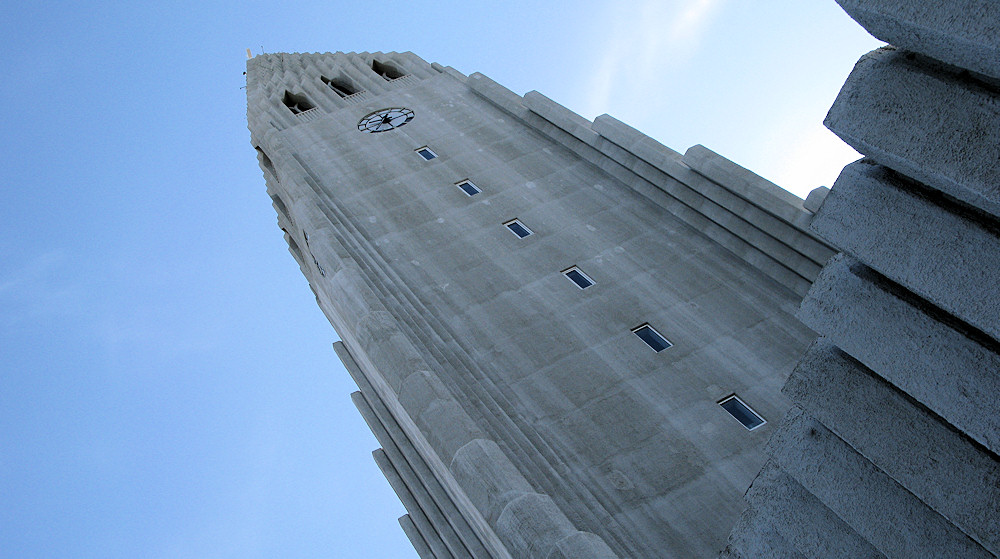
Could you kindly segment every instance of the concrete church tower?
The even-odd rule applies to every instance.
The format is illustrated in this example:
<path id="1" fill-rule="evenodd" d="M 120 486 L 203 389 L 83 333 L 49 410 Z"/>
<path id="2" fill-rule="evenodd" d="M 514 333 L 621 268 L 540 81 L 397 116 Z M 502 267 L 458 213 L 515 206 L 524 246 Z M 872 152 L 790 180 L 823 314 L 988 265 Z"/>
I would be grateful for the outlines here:
<path id="1" fill-rule="evenodd" d="M 252 139 L 285 240 L 340 339 L 335 349 L 360 388 L 353 399 L 382 446 L 374 457 L 409 513 L 399 520 L 421 557 L 521 558 L 716 557 L 745 505 L 742 496 L 765 460 L 762 446 L 791 403 L 779 390 L 814 335 L 792 315 L 832 249 L 805 231 L 811 216 L 801 200 L 699 145 L 680 155 L 607 115 L 590 122 L 535 92 L 520 97 L 480 74 L 467 76 L 407 53 L 263 54 L 248 61 L 248 118 Z"/>

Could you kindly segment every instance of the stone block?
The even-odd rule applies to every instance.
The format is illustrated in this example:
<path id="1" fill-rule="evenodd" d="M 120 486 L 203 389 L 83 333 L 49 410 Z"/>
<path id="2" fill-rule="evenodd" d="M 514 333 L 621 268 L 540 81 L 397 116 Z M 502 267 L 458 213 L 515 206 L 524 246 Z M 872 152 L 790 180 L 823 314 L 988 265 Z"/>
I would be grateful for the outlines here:
<path id="1" fill-rule="evenodd" d="M 470 500 L 490 523 L 494 524 L 504 507 L 511 501 L 520 496 L 535 491 L 505 455 L 495 442 L 485 439 L 477 439 L 463 446 L 455 455 L 451 463 L 450 469 Z"/>
<path id="2" fill-rule="evenodd" d="M 1000 216 L 1000 123 L 1000 98 L 996 91 L 893 47 L 886 47 L 868 53 L 859 60 L 840 92 L 824 122 L 827 127 L 854 148 L 877 162 L 996 216 Z"/>
<path id="3" fill-rule="evenodd" d="M 447 462 L 454 456 L 457 450 L 470 441 L 485 437 L 484 433 L 459 404 L 437 376 L 427 371 L 419 371 L 410 375 L 404 380 L 399 396 L 400 403 L 418 426 L 434 449 L 443 460 Z"/>
<path id="4" fill-rule="evenodd" d="M 818 211 L 830 191 L 829 187 L 821 186 L 810 191 L 803 203 L 803 207 L 808 211 L 815 213 Z"/>
<path id="5" fill-rule="evenodd" d="M 1000 415 L 985 411 L 1000 391 L 1000 356 L 994 343 L 984 336 L 977 340 L 969 337 L 968 332 L 956 329 L 946 315 L 879 275 L 856 260 L 842 254 L 833 258 L 820 274 L 801 306 L 798 316 L 804 323 L 909 395 L 935 412 L 952 425 L 996 453 L 1000 450 Z"/>
<path id="6" fill-rule="evenodd" d="M 457 80 L 464 83 L 467 81 L 467 76 L 466 76 L 452 67 L 450 66 L 444 66 L 439 70 L 443 73 L 445 73 L 451 76 Z"/>
<path id="7" fill-rule="evenodd" d="M 838 4 L 856 21 L 876 38 L 901 48 L 918 52 L 956 66 L 1000 79 L 1000 4 L 992 0 L 962 0 L 958 2 L 915 2 L 911 0 L 837 0 Z"/>
<path id="8" fill-rule="evenodd" d="M 759 207 L 804 231 L 807 230 L 810 214 L 803 209 L 801 199 L 762 177 L 701 145 L 691 146 L 685 153 L 681 161 L 691 168 Z"/>
<path id="9" fill-rule="evenodd" d="M 1000 300 L 997 296 L 997 272 L 1000 268 L 1000 238 L 996 226 L 983 224 L 978 216 L 928 191 L 884 167 L 863 159 L 845 167 L 824 204 L 813 220 L 813 230 L 862 262 L 944 310 L 1000 341 Z"/>
<path id="10" fill-rule="evenodd" d="M 570 550 L 575 554 L 571 556 L 580 559 L 613 559 L 618 558 L 599 537 L 574 530 L 572 526 L 555 503 L 548 496 L 535 493 L 529 493 L 520 496 L 507 505 L 497 521 L 497 534 L 504 541 L 515 556 L 527 559 L 543 559 L 556 558 Z M 559 544 L 566 544 L 561 550 Z"/>
<path id="11" fill-rule="evenodd" d="M 592 129 L 603 137 L 613 142 L 626 150 L 656 167 L 660 167 L 670 162 L 675 162 L 681 159 L 681 154 L 667 147 L 632 127 L 606 114 L 596 117 L 592 125 Z"/>
<path id="12" fill-rule="evenodd" d="M 783 471 L 772 462 L 767 462 L 748 490 L 745 497 L 760 518 L 760 523 L 770 525 L 788 546 L 807 557 L 831 557 L 880 558 L 884 556 L 840 518 L 792 477 Z M 765 547 L 761 541 L 754 547 Z M 748 533 L 745 540 L 752 538 Z"/>
<path id="13" fill-rule="evenodd" d="M 827 342 L 820 340 L 810 348 L 800 361 L 783 390 L 796 403 L 895 480 L 994 554 L 1000 555 L 1000 494 L 1000 462 L 979 446 L 957 433 L 924 408 L 915 404 L 897 389 Z"/>
<path id="14" fill-rule="evenodd" d="M 806 556 L 800 553 L 784 539 L 775 527 L 772 519 L 762 515 L 750 505 L 744 512 L 734 526 L 729 538 L 729 543 L 719 556 L 723 559 L 755 559 L 759 558 L 780 559 L 806 559 Z"/>
<path id="15" fill-rule="evenodd" d="M 524 116 L 529 112 L 523 104 L 520 96 L 484 75 L 477 72 L 468 76 L 465 82 L 469 87 L 473 91 L 485 99 L 516 116 Z"/>
<path id="16" fill-rule="evenodd" d="M 530 91 L 523 97 L 523 104 L 536 114 L 576 137 L 587 141 L 587 137 L 596 139 L 597 133 L 592 130 L 590 121 L 536 91 Z"/>
<path id="17" fill-rule="evenodd" d="M 768 442 L 773 461 L 881 553 L 890 558 L 937 557 L 990 558 L 994 556 L 880 470 L 820 423 L 794 407 L 786 417 L 785 423 Z"/>
<path id="18" fill-rule="evenodd" d="M 546 555 L 546 559 L 574 559 L 584 557 L 599 559 L 605 558 L 610 559 L 617 557 L 602 539 L 594 534 L 587 532 L 575 531 L 556 542 L 554 548 Z"/>

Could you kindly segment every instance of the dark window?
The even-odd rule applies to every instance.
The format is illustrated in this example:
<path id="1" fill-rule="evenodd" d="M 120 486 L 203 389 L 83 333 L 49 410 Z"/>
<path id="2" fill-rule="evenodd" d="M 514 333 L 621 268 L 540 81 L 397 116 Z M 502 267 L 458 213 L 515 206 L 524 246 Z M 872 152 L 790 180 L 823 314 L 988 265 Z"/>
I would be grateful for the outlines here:
<path id="1" fill-rule="evenodd" d="M 520 238 L 524 238 L 528 236 L 533 234 L 533 232 L 521 223 L 519 220 L 515 219 L 504 224 L 507 228 Z"/>
<path id="2" fill-rule="evenodd" d="M 647 324 L 641 326 L 632 330 L 637 336 L 641 339 L 652 349 L 656 352 L 659 352 L 671 347 L 672 345 L 668 340 Z"/>
<path id="3" fill-rule="evenodd" d="M 562 273 L 581 289 L 584 289 L 593 285 L 595 282 L 576 267 L 571 268 L 563 271 Z"/>
<path id="4" fill-rule="evenodd" d="M 479 188 L 470 181 L 466 180 L 455 184 L 469 196 L 472 196 L 481 192 Z"/>
<path id="5" fill-rule="evenodd" d="M 286 90 L 285 94 L 282 100 L 283 104 L 294 114 L 299 114 L 315 108 L 315 106 L 308 101 L 308 99 L 301 95 L 294 94 Z"/>
<path id="6" fill-rule="evenodd" d="M 734 394 L 720 401 L 719 404 L 746 428 L 752 430 L 764 424 L 765 420 L 742 401 Z"/>
<path id="7" fill-rule="evenodd" d="M 346 97 L 358 92 L 359 90 L 350 81 L 340 78 L 331 79 L 321 76 L 321 81 L 322 81 L 341 97 Z"/>
<path id="8" fill-rule="evenodd" d="M 372 60 L 372 69 L 384 79 L 389 81 L 403 77 L 404 74 L 390 64 L 381 62 L 377 60 Z"/>
<path id="9" fill-rule="evenodd" d="M 429 161 L 437 157 L 435 153 L 426 146 L 416 150 L 417 153 L 424 159 Z"/>

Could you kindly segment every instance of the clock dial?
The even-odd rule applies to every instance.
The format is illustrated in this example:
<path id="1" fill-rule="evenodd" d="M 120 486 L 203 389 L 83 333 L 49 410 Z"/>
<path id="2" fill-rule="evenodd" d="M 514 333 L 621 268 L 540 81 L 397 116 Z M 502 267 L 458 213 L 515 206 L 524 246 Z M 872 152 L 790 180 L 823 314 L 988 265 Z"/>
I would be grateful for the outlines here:
<path id="1" fill-rule="evenodd" d="M 397 128 L 406 124 L 412 120 L 414 116 L 414 111 L 404 108 L 388 108 L 371 113 L 360 120 L 358 124 L 358 130 L 373 133 L 383 132 Z"/>

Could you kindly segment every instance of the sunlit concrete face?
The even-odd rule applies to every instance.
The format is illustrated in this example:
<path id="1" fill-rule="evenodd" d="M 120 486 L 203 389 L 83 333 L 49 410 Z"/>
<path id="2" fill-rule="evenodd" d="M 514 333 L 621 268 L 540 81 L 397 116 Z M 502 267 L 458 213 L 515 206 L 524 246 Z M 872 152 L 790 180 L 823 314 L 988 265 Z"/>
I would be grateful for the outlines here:
<path id="1" fill-rule="evenodd" d="M 761 448 L 790 403 L 778 391 L 813 335 L 792 316 L 802 289 L 829 249 L 801 231 L 808 212 L 786 198 L 755 186 L 761 179 L 704 149 L 688 159 L 660 145 L 655 159 L 589 130 L 590 123 L 536 96 L 531 110 L 482 75 L 466 77 L 408 54 L 265 55 L 248 63 L 249 123 L 282 229 L 322 308 L 344 342 L 338 350 L 362 388 L 356 401 L 386 450 L 379 463 L 408 508 L 403 527 L 422 555 L 605 557 L 716 556 L 744 506 L 742 495 L 764 460 Z M 719 404 L 734 394 L 765 422 L 750 429 Z M 286 91 L 318 107 L 303 116 L 281 102 Z M 363 94 L 351 100 L 327 84 L 331 78 L 346 79 Z M 389 63 L 405 77 L 388 81 L 370 68 Z M 713 169 L 726 169 L 733 181 L 709 179 Z M 629 129 L 632 139 L 657 143 Z M 530 236 L 508 227 L 515 220 Z"/>

